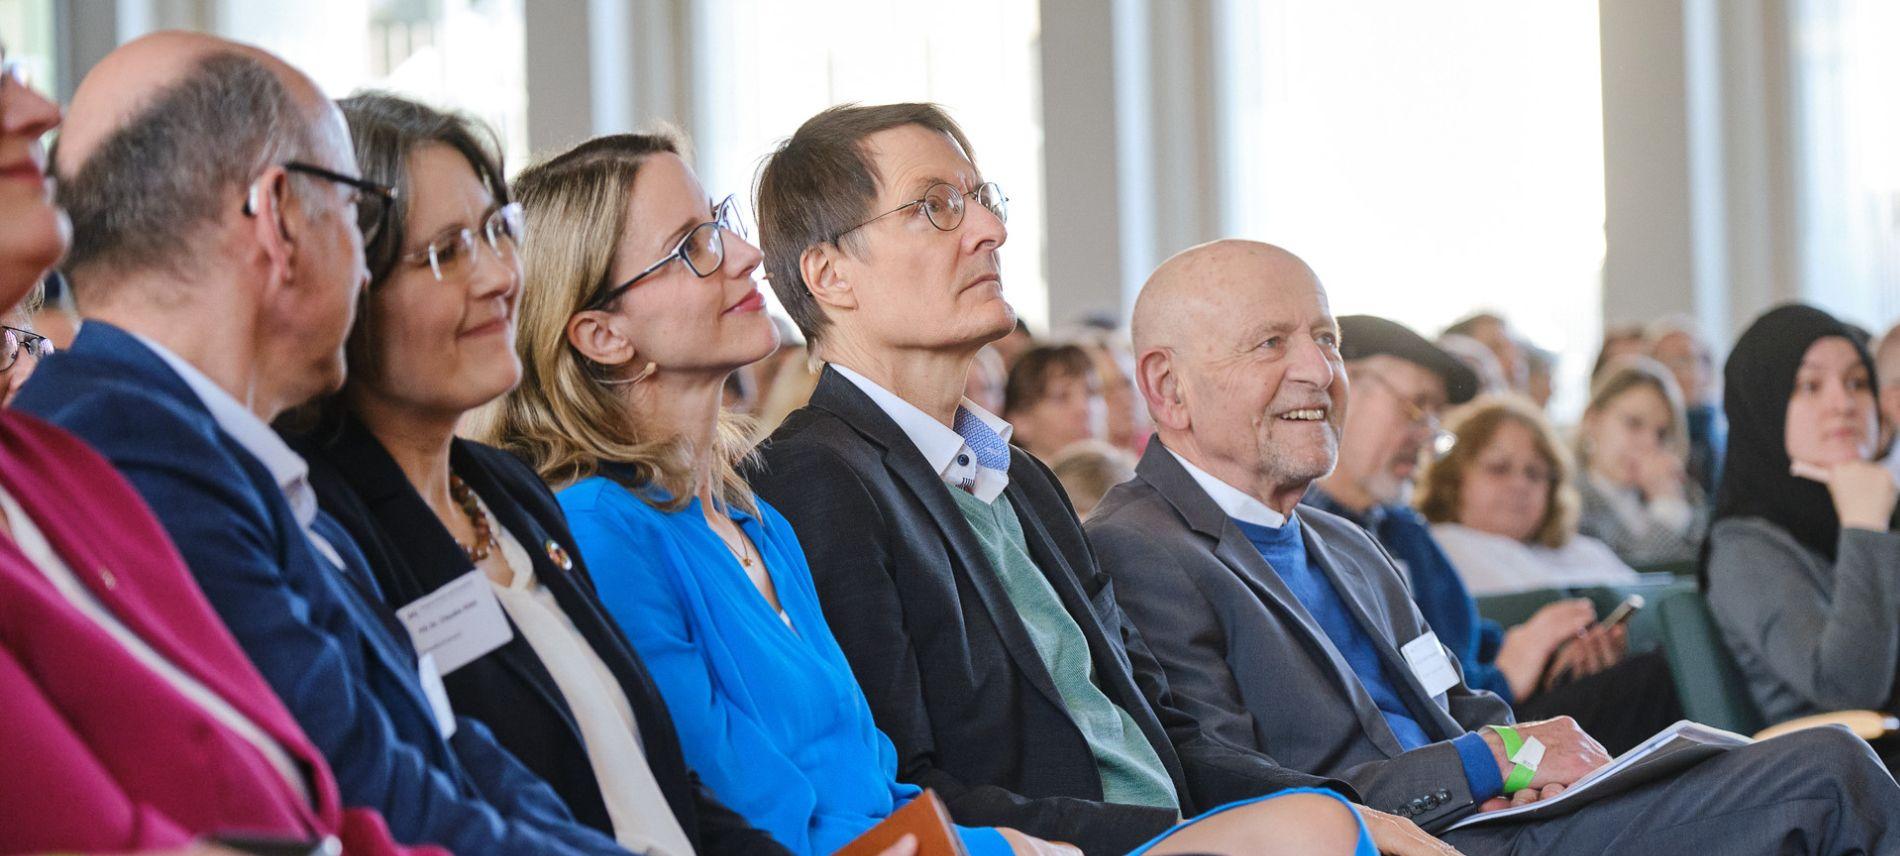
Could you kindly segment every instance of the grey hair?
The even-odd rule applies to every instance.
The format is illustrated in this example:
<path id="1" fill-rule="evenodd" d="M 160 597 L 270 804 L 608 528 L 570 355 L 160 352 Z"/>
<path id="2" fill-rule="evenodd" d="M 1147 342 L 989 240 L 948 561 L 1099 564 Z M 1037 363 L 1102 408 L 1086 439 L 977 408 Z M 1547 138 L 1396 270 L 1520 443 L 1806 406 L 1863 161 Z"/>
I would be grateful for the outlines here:
<path id="1" fill-rule="evenodd" d="M 208 55 L 191 73 L 163 91 L 102 142 L 69 179 L 59 182 L 57 196 L 73 223 L 73 242 L 64 267 L 68 272 L 162 270 L 180 278 L 190 278 L 204 259 L 193 238 L 244 202 L 244 190 L 267 166 L 300 157 L 313 148 L 312 111 L 300 104 L 276 73 L 259 59 L 235 51 Z M 75 297 L 109 287 L 113 277 L 73 276 Z"/>

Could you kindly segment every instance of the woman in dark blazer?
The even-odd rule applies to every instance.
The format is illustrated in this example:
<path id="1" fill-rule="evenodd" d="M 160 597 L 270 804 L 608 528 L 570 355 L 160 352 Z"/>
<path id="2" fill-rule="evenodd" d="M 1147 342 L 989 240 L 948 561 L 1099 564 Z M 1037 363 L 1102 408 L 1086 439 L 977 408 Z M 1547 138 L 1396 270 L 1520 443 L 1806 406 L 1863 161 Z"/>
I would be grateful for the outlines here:
<path id="1" fill-rule="evenodd" d="M 424 654 L 435 658 L 454 709 L 488 724 L 503 745 L 555 788 L 581 821 L 607 832 L 633 852 L 685 856 L 696 853 L 780 854 L 784 849 L 713 798 L 686 766 L 666 707 L 631 645 L 599 607 L 591 581 L 553 497 L 532 471 L 503 452 L 454 436 L 465 415 L 514 387 L 521 373 L 513 348 L 515 305 L 520 289 L 520 208 L 510 204 L 498 160 L 471 122 L 398 97 L 368 94 L 341 101 L 365 176 L 398 188 L 400 204 L 365 252 L 373 276 L 348 345 L 349 381 L 340 393 L 283 426 L 311 466 L 310 478 L 323 508 L 345 526 L 370 560 L 383 595 Z"/>

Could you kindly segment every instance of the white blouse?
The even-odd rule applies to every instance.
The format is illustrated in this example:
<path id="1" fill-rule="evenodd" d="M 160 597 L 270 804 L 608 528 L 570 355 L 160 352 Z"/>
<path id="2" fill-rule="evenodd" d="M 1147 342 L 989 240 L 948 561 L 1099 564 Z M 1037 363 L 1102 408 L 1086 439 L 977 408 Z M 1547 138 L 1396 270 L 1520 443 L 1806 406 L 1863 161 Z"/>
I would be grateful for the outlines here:
<path id="1" fill-rule="evenodd" d="M 560 607 L 550 591 L 535 578 L 532 561 L 522 544 L 504 527 L 496 526 L 492 532 L 513 575 L 510 585 L 489 582 L 505 610 L 551 676 L 580 727 L 582 740 L 614 828 L 616 841 L 633 852 L 655 856 L 693 856 L 694 851 L 650 769 L 638 736 L 638 727 L 625 693 L 615 676 Z"/>
<path id="2" fill-rule="evenodd" d="M 287 750 L 253 721 L 204 684 L 174 664 L 119 620 L 85 585 L 53 547 L 21 505 L 0 486 L 0 510 L 4 513 L 14 541 L 25 556 L 79 612 L 97 624 L 132 656 L 219 723 L 252 746 L 307 804 L 312 800 L 309 788 L 300 767 Z"/>
<path id="3" fill-rule="evenodd" d="M 1432 534 L 1449 558 L 1474 597 L 1542 589 L 1633 583 L 1640 577 L 1604 543 L 1588 536 L 1576 535 L 1560 549 L 1531 544 L 1453 523 L 1432 524 Z"/>

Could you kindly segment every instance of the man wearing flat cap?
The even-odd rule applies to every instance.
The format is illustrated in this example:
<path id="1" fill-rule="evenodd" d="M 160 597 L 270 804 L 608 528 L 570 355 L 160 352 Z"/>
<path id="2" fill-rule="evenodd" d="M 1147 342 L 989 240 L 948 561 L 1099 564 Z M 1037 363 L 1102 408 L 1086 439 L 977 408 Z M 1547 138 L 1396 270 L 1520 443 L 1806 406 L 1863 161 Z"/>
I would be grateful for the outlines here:
<path id="1" fill-rule="evenodd" d="M 1402 569 L 1364 529 L 1340 516 L 1298 503 L 1340 458 L 1347 402 L 1372 409 L 1377 381 L 1347 373 L 1342 333 L 1316 275 L 1296 256 L 1272 245 L 1227 239 L 1185 250 L 1156 269 L 1137 299 L 1132 322 L 1139 388 L 1158 429 L 1132 480 L 1111 490 L 1085 528 L 1119 606 L 1162 671 L 1177 705 L 1208 738 L 1261 752 L 1288 768 L 1345 780 L 1374 808 L 1406 816 L 1469 856 L 1515 853 L 1589 854 L 1614 853 L 1834 854 L 1894 852 L 1889 828 L 1900 815 L 1900 790 L 1865 743 L 1842 728 L 1815 729 L 1728 750 L 1653 782 L 1596 794 L 1574 809 L 1450 829 L 1475 812 L 1552 798 L 1610 760 L 1603 747 L 1570 717 L 1519 723 L 1499 696 L 1467 685 L 1461 667 L 1414 603 Z M 1406 403 L 1425 412 L 1408 441 L 1419 451 L 1432 433 L 1429 410 L 1467 389 L 1462 373 L 1433 371 L 1439 355 L 1412 349 L 1416 364 L 1445 384 L 1437 401 L 1414 395 Z M 1394 463 L 1404 448 L 1374 456 Z"/>
<path id="2" fill-rule="evenodd" d="M 1588 598 L 1561 600 L 1539 609 L 1527 622 L 1508 629 L 1478 616 L 1476 603 L 1421 516 L 1408 505 L 1415 477 L 1426 455 L 1443 451 L 1453 438 L 1438 426 L 1445 407 L 1464 403 L 1476 395 L 1479 380 L 1466 365 L 1405 326 L 1378 316 L 1356 315 L 1339 317 L 1340 353 L 1353 395 L 1340 433 L 1338 462 L 1332 473 L 1314 483 L 1302 500 L 1304 505 L 1335 514 L 1365 529 L 1390 555 L 1406 577 L 1413 601 L 1441 642 L 1458 658 L 1468 686 L 1488 691 L 1513 704 L 1520 719 L 1540 719 L 1568 714 L 1613 754 L 1630 748 L 1682 716 L 1667 660 L 1656 651 L 1619 659 L 1615 650 L 1606 659 L 1616 664 L 1582 679 L 1555 686 L 1540 686 L 1547 676 L 1565 673 L 1567 662 L 1621 642 L 1608 628 L 1592 628 L 1597 616 Z"/>

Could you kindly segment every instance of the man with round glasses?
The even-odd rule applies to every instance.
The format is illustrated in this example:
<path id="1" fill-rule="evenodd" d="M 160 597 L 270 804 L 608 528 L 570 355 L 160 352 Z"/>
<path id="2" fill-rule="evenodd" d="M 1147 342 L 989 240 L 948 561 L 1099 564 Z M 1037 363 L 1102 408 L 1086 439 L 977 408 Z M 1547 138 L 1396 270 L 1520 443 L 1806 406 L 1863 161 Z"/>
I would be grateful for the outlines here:
<path id="1" fill-rule="evenodd" d="M 1124 621 L 1070 506 L 1049 469 L 1009 445 L 1010 425 L 963 397 L 967 372 L 979 349 L 1014 330 L 1016 315 L 1004 299 L 997 251 L 1007 238 L 1005 196 L 978 171 L 962 129 L 932 104 L 833 107 L 808 121 L 768 159 L 760 177 L 757 210 L 768 278 L 825 369 L 808 406 L 792 414 L 764 444 L 751 483 L 791 522 L 804 548 L 827 617 L 882 729 L 895 744 L 899 778 L 938 791 L 959 823 L 1006 826 L 1095 853 L 1124 853 L 1200 811 L 1301 786 L 1345 787 L 1281 768 L 1263 756 L 1202 738 L 1189 717 L 1173 707 L 1159 669 Z M 1445 853 L 1407 822 L 1378 817 L 1373 836 L 1392 853 Z M 1282 821 L 1266 821 L 1202 850 L 1253 853 Z"/>

